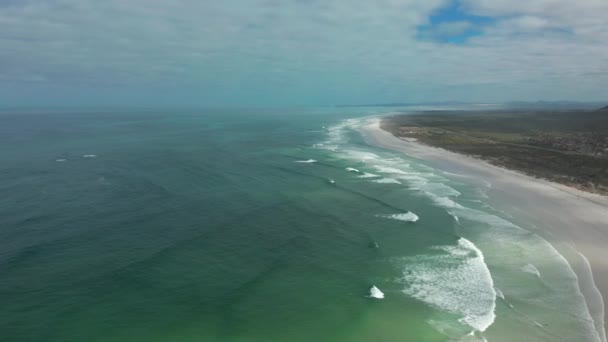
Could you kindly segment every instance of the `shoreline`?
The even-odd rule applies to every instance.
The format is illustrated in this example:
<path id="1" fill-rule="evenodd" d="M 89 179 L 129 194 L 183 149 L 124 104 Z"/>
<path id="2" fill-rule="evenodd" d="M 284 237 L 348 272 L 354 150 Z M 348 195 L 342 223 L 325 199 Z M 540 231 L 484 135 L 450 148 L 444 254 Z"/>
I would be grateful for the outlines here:
<path id="1" fill-rule="evenodd" d="M 482 160 L 413 141 L 401 139 L 380 127 L 381 118 L 370 119 L 360 130 L 367 142 L 373 145 L 397 151 L 425 161 L 430 166 L 442 171 L 486 181 L 492 184 L 492 189 L 488 192 L 489 200 L 509 204 L 509 211 L 522 219 L 539 227 L 535 232 L 551 243 L 566 260 L 577 276 L 580 290 L 585 300 L 601 341 L 606 341 L 605 329 L 606 321 L 604 309 L 608 303 L 608 253 L 604 247 L 608 245 L 608 197 L 586 192 L 560 184 L 532 177 L 516 171 L 496 166 Z"/>

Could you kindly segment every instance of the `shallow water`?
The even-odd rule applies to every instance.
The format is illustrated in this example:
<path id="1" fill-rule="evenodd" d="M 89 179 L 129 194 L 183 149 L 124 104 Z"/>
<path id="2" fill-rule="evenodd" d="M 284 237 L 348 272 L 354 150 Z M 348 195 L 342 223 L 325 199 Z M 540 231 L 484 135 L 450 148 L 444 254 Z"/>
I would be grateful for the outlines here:
<path id="1" fill-rule="evenodd" d="M 589 315 L 570 266 L 548 243 L 485 202 L 486 184 L 471 184 L 426 166 L 423 161 L 367 145 L 356 129 L 366 120 L 357 118 L 381 113 L 382 109 L 339 109 L 170 112 L 0 113 L 0 304 L 0 341 L 456 341 L 461 340 L 516 341 L 594 341 L 596 337 Z M 383 299 L 368 297 L 374 285 L 385 295 Z"/>

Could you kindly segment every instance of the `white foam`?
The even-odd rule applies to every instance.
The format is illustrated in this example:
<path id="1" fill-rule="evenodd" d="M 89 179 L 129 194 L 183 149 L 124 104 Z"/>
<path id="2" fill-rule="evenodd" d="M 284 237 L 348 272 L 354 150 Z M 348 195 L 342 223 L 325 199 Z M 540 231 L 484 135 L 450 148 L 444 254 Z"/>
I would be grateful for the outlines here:
<path id="1" fill-rule="evenodd" d="M 401 182 L 395 179 L 391 178 L 381 178 L 383 179 L 373 180 L 372 181 L 372 182 L 382 184 L 402 184 Z"/>
<path id="2" fill-rule="evenodd" d="M 65 162 L 68 160 L 66 159 L 57 159 L 54 161 L 59 162 Z"/>
<path id="3" fill-rule="evenodd" d="M 313 159 L 309 159 L 307 160 L 302 160 L 294 161 L 297 163 L 315 163 L 318 161 Z"/>
<path id="4" fill-rule="evenodd" d="M 524 265 L 526 266 L 521 267 L 521 269 L 523 272 L 532 274 L 540 278 L 541 276 L 540 272 L 539 271 L 535 266 L 531 264 Z"/>
<path id="5" fill-rule="evenodd" d="M 407 212 L 407 213 L 400 214 L 384 215 L 380 215 L 380 217 L 382 217 L 401 221 L 410 222 L 416 222 L 420 219 L 419 218 L 416 214 L 411 212 Z"/>
<path id="6" fill-rule="evenodd" d="M 98 155 L 91 154 L 87 154 L 82 156 L 84 157 L 82 158 L 96 158 L 97 156 Z"/>
<path id="7" fill-rule="evenodd" d="M 351 129 L 360 125 L 362 120 L 356 119 L 349 119 L 345 120 L 338 124 L 327 128 L 327 140 L 314 146 L 318 148 L 327 149 L 333 151 L 337 151 L 337 146 L 345 141 L 347 129 Z"/>
<path id="8" fill-rule="evenodd" d="M 362 161 L 363 162 L 367 162 L 373 160 L 379 160 L 380 158 L 378 155 L 370 152 L 361 151 L 357 150 L 348 150 L 344 152 L 346 153 L 345 154 L 349 159 Z"/>
<path id="9" fill-rule="evenodd" d="M 361 173 L 359 170 L 351 167 L 347 167 L 346 170 L 350 172 Z"/>
<path id="10" fill-rule="evenodd" d="M 375 174 L 369 173 L 364 172 L 362 175 L 358 176 L 360 178 L 376 178 L 381 176 Z"/>
<path id="11" fill-rule="evenodd" d="M 369 297 L 371 298 L 380 299 L 384 299 L 384 293 L 377 288 L 376 286 L 372 286 L 369 291 Z"/>
<path id="12" fill-rule="evenodd" d="M 440 206 L 441 207 L 449 209 L 453 209 L 457 208 L 460 209 L 465 208 L 459 204 L 451 199 L 447 197 L 440 197 L 428 192 L 425 194 L 429 195 L 435 204 Z"/>
<path id="13" fill-rule="evenodd" d="M 456 193 L 446 188 L 436 187 L 434 183 L 451 184 L 451 180 L 439 175 L 437 170 L 427 167 L 407 157 L 387 158 L 388 154 L 382 153 L 382 156 L 367 152 L 349 144 L 347 132 L 358 127 L 356 120 L 348 120 L 338 124 L 324 145 L 334 145 L 338 157 L 358 162 L 362 161 L 383 175 L 407 184 L 408 189 L 420 190 L 420 194 L 430 199 L 439 206 L 448 210 L 455 220 L 473 221 L 488 225 L 483 235 L 489 234 L 486 238 L 492 239 L 491 234 L 504 239 L 509 243 L 520 246 L 519 240 L 526 241 L 526 253 L 521 256 L 513 256 L 519 263 L 514 264 L 515 270 L 534 259 L 536 253 L 554 261 L 565 272 L 564 281 L 574 289 L 574 293 L 565 299 L 575 312 L 576 317 L 580 317 L 581 324 L 587 324 L 593 329 L 593 322 L 586 304 L 580 293 L 576 276 L 567 261 L 547 241 L 496 215 L 463 206 L 450 197 L 459 197 Z M 408 265 L 404 266 L 404 273 L 409 272 L 414 279 L 418 274 L 423 280 L 410 282 L 405 275 L 403 279 L 407 281 L 405 293 L 414 292 L 418 298 L 445 311 L 454 312 L 463 316 L 462 321 L 480 331 L 493 323 L 495 302 L 490 313 L 487 306 L 490 291 L 495 293 L 494 300 L 498 294 L 493 288 L 487 289 L 487 283 L 493 281 L 485 263 L 480 264 L 476 253 L 471 251 L 469 257 L 474 256 L 472 261 L 465 261 L 468 256 L 446 256 L 447 251 L 440 248 L 434 250 L 444 256 L 434 254 L 407 258 Z M 479 184 L 480 196 L 484 198 L 487 191 L 492 188 L 492 184 L 487 182 Z M 445 322 L 450 319 L 440 315 L 441 324 L 451 327 L 453 322 Z M 473 277 L 465 275 L 467 269 L 477 269 L 482 271 L 471 273 Z M 528 256 L 530 239 L 534 244 L 533 253 Z M 443 173 L 447 175 L 470 178 L 472 176 Z M 470 300 L 468 295 L 475 297 L 478 291 L 483 295 Z M 358 125 L 368 124 L 370 120 L 363 119 Z M 446 284 L 433 287 L 433 283 L 442 283 Z M 455 298 L 463 298 L 458 304 Z M 482 285 L 481 292 L 476 289 Z M 438 258 L 442 262 L 437 266 Z M 474 279 L 483 279 L 479 283 Z"/>
<path id="14" fill-rule="evenodd" d="M 431 193 L 439 197 L 458 197 L 462 194 L 455 189 L 449 186 L 442 183 L 432 182 L 428 182 L 421 186 L 421 190 Z"/>
<path id="15" fill-rule="evenodd" d="M 459 217 L 450 211 L 448 213 L 452 216 L 457 223 L 461 222 L 460 221 Z"/>
<path id="16" fill-rule="evenodd" d="M 441 253 L 403 258 L 403 280 L 406 286 L 402 292 L 440 309 L 461 316 L 459 321 L 481 332 L 485 331 L 495 320 L 496 293 L 490 272 L 485 262 L 483 253 L 470 241 L 464 238 L 460 238 L 456 246 L 442 246 L 434 248 Z"/>
<path id="17" fill-rule="evenodd" d="M 376 170 L 381 173 L 393 174 L 408 175 L 408 172 L 405 171 L 401 169 L 399 169 L 392 167 L 377 165 L 375 165 Z"/>
<path id="18" fill-rule="evenodd" d="M 404 180 L 412 189 L 419 190 L 423 190 L 427 187 L 426 186 L 429 181 L 425 178 L 416 174 L 409 174 L 405 175 L 397 175 L 396 177 L 397 179 Z"/>

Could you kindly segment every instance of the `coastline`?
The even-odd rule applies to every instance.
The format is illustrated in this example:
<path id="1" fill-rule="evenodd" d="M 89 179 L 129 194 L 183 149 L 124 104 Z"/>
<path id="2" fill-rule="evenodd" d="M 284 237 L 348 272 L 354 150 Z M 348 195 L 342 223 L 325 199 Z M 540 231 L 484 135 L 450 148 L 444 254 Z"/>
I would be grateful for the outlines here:
<path id="1" fill-rule="evenodd" d="M 492 165 L 482 160 L 441 149 L 421 144 L 411 140 L 400 139 L 380 127 L 381 118 L 372 119 L 360 129 L 366 141 L 373 145 L 401 152 L 413 157 L 424 160 L 428 165 L 442 171 L 493 184 L 488 194 L 489 200 L 508 204 L 508 211 L 525 222 L 529 222 L 538 227 L 534 232 L 546 239 L 564 256 L 577 276 L 580 290 L 583 295 L 601 341 L 606 341 L 605 331 L 606 319 L 604 312 L 608 298 L 608 253 L 604 248 L 608 243 L 608 198 L 544 180 L 525 175 L 519 172 Z"/>

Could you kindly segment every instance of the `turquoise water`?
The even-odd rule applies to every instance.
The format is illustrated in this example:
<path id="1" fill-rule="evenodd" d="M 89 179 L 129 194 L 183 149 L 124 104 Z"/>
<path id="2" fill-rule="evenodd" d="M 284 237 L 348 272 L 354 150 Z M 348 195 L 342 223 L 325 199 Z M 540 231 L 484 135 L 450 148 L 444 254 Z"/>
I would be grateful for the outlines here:
<path id="1" fill-rule="evenodd" d="M 366 116 L 382 114 L 382 109 L 339 109 L 165 111 L 161 112 L 0 113 L 0 341 L 449 341 L 594 341 L 596 337 L 573 273 L 550 245 L 484 202 L 484 185 L 464 183 L 413 158 L 367 145 L 357 130 Z M 371 286 L 378 287 L 385 299 L 369 298 Z"/>

